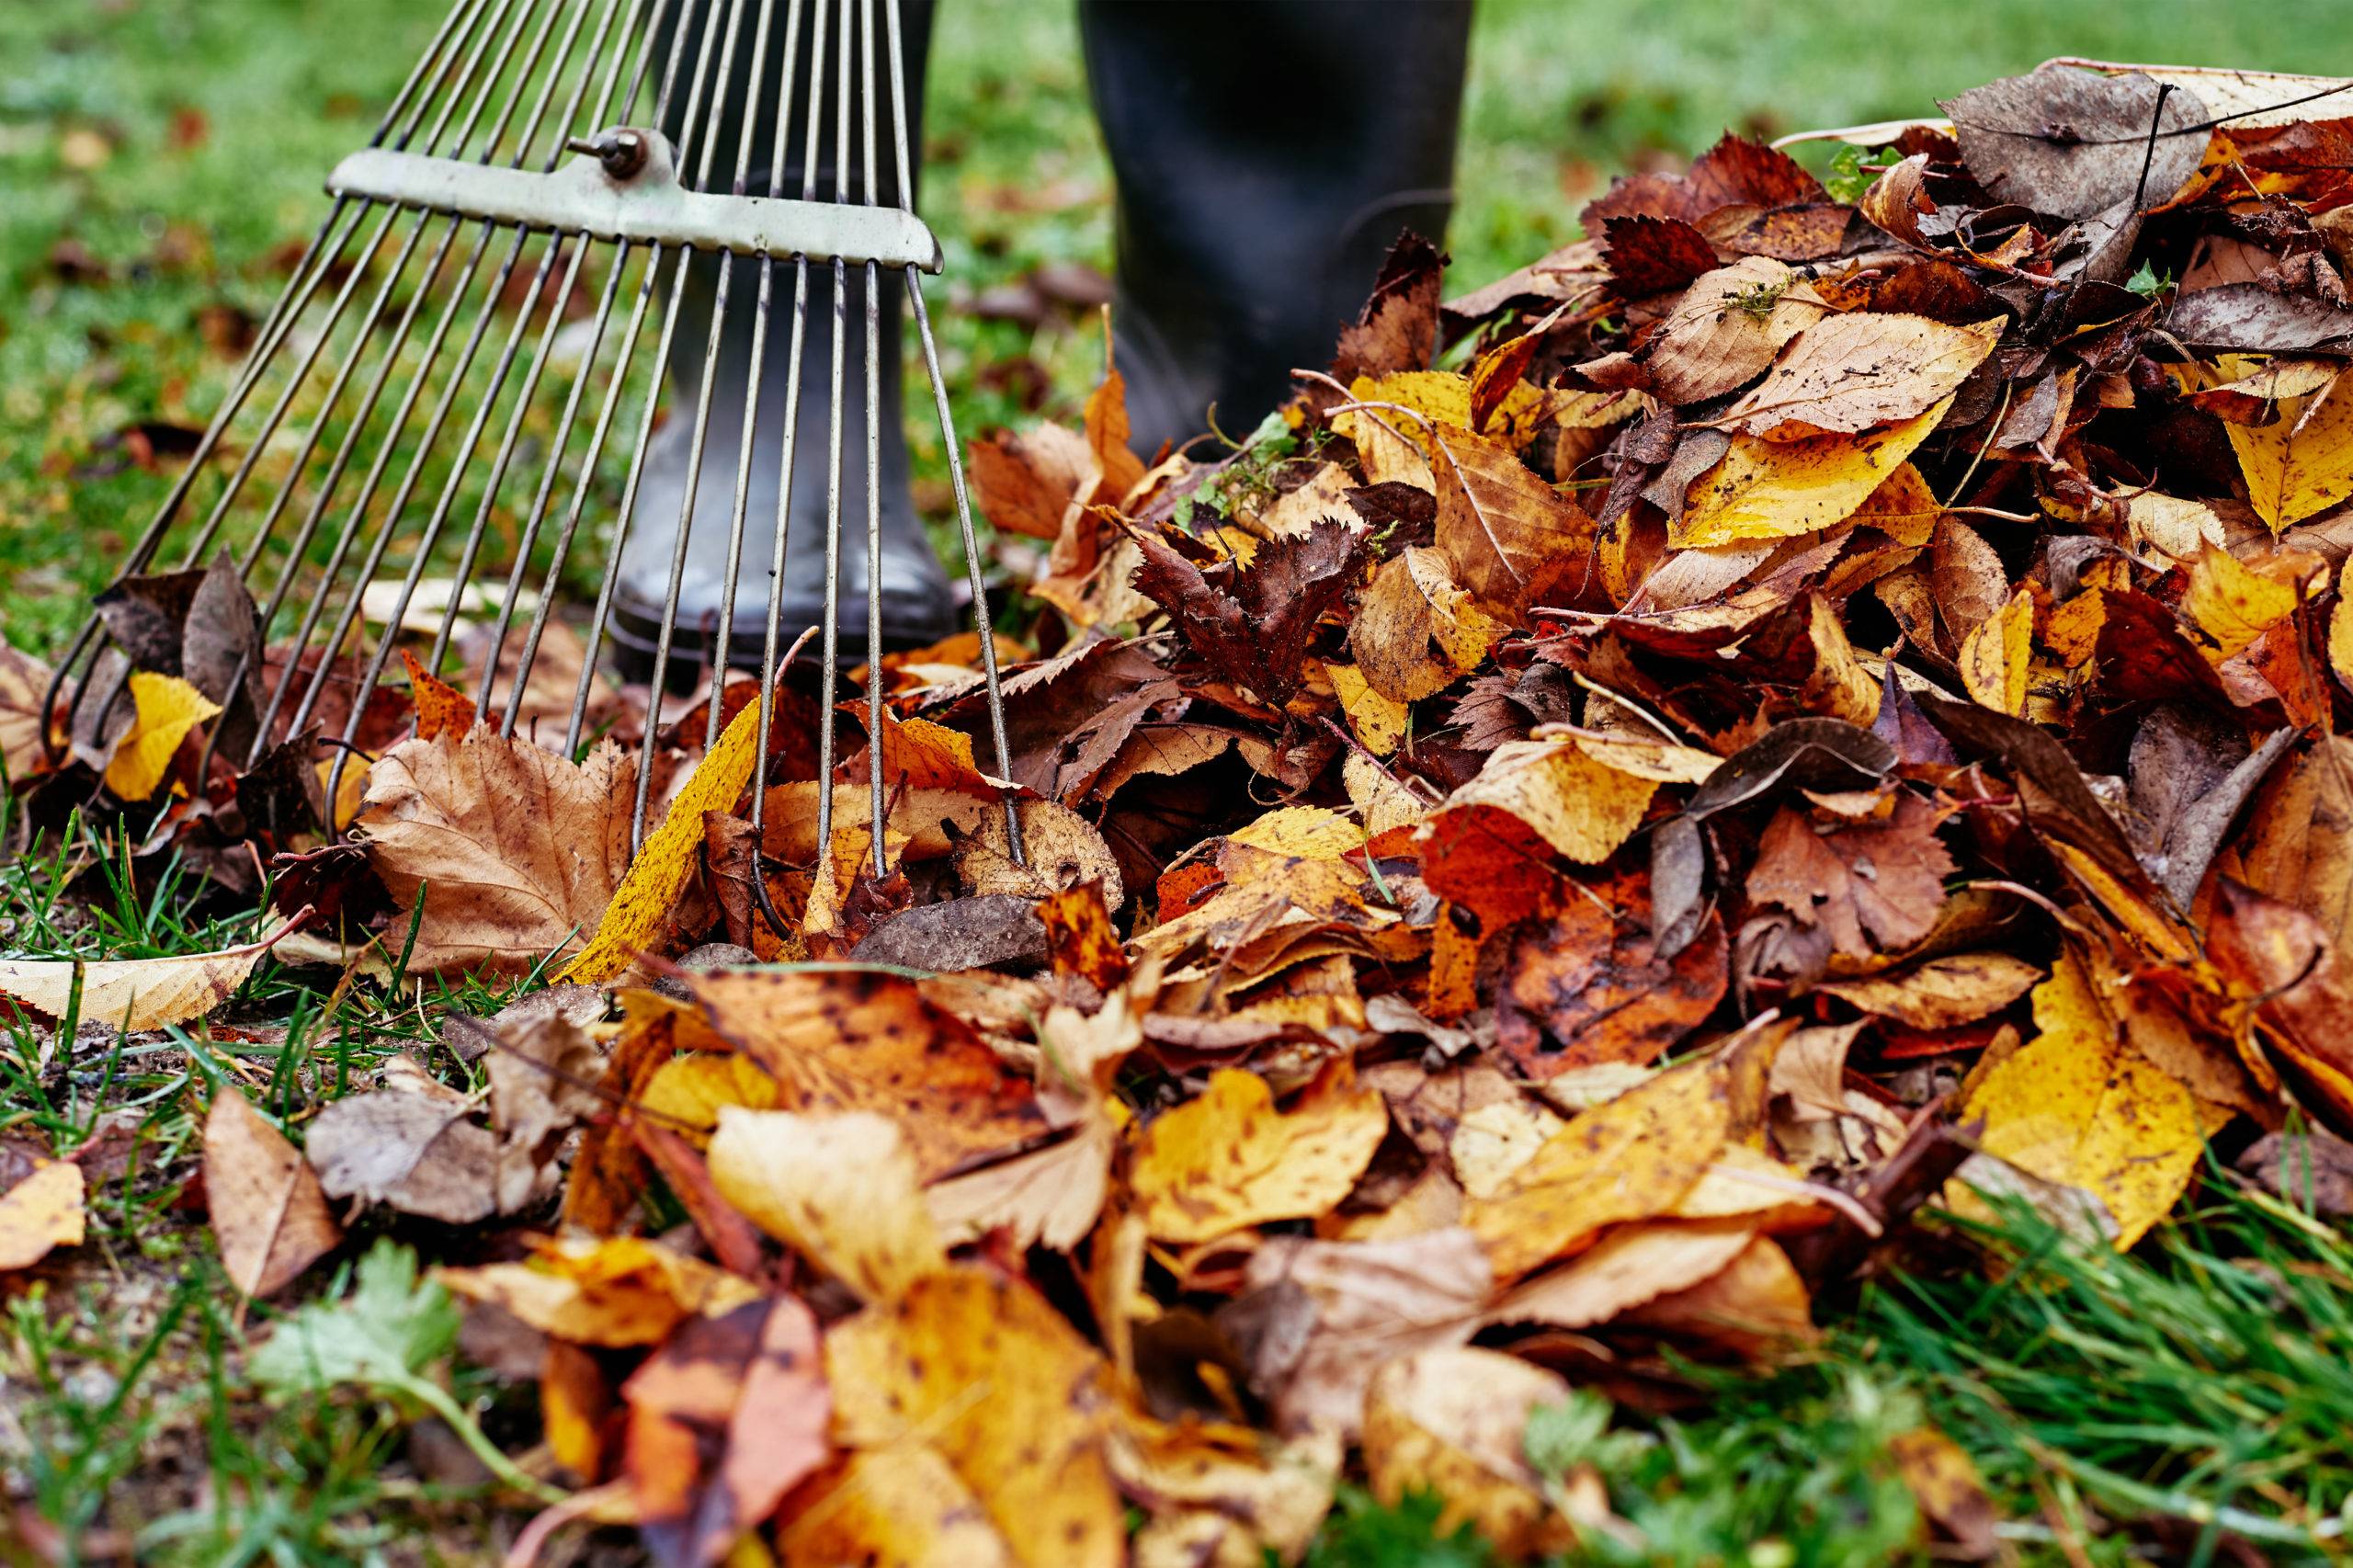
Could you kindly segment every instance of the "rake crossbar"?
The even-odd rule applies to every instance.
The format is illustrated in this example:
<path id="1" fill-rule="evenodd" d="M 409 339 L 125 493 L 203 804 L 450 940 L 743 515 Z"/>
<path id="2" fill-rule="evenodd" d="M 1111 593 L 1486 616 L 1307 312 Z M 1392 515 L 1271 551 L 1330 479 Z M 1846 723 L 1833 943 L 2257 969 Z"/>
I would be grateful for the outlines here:
<path id="1" fill-rule="evenodd" d="M 546 174 L 375 148 L 353 153 L 337 165 L 327 182 L 328 193 L 531 229 L 563 231 L 607 241 L 647 242 L 760 256 L 793 257 L 940 271 L 944 262 L 937 240 L 922 219 L 902 209 L 759 197 L 709 195 L 688 189 L 676 178 L 674 153 L 658 131 L 623 126 L 589 141 L 618 154 L 585 153 Z M 614 165 L 635 171 L 615 176 Z"/>

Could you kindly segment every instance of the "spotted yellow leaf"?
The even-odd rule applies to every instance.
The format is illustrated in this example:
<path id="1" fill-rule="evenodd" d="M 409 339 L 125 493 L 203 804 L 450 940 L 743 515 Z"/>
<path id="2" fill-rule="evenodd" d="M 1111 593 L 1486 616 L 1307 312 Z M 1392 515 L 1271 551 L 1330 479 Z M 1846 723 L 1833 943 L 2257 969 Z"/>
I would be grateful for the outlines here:
<path id="1" fill-rule="evenodd" d="M 1961 650 L 1960 665 L 1965 689 L 1976 702 L 2014 716 L 2023 711 L 2028 693 L 2033 622 L 2032 595 L 2021 586 L 1996 613 L 1989 617 L 1967 636 Z"/>

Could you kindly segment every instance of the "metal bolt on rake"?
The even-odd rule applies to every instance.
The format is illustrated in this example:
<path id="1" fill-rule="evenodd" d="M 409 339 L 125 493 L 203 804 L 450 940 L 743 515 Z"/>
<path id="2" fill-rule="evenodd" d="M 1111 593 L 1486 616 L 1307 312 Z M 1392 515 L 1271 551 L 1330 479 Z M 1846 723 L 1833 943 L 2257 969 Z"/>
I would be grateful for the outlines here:
<path id="1" fill-rule="evenodd" d="M 762 115 L 743 113 L 727 189 L 711 188 L 731 85 L 767 84 L 777 0 L 458 0 L 369 143 L 329 176 L 333 203 L 181 475 L 124 562 L 123 577 L 150 571 L 169 544 L 185 570 L 225 545 L 258 600 L 264 638 L 290 620 L 297 655 L 273 672 L 238 666 L 227 699 L 251 680 L 260 716 L 242 766 L 251 767 L 273 733 L 301 734 L 347 646 L 365 642 L 362 595 L 407 562 L 356 689 L 325 786 L 331 802 L 421 582 L 438 565 L 452 577 L 426 667 L 439 669 L 502 498 L 520 525 L 479 675 L 480 709 L 511 736 L 569 553 L 597 503 L 599 468 L 626 443 L 626 471 L 563 746 L 578 747 L 694 256 L 722 253 L 757 259 L 752 362 L 760 365 L 783 270 L 790 274 L 790 341 L 751 811 L 763 829 L 803 349 L 814 273 L 833 282 L 819 778 L 833 778 L 846 394 L 863 396 L 868 660 L 882 649 L 880 569 L 881 275 L 904 274 L 948 459 L 970 581 L 998 776 L 1011 776 L 999 678 L 965 479 L 919 275 L 942 270 L 938 241 L 913 210 L 900 0 L 785 0 L 766 189 L 785 187 L 796 73 L 806 61 L 798 199 L 746 195 Z M 658 703 L 671 663 L 684 565 L 710 423 L 734 265 L 722 262 L 695 405 L 691 457 L 649 684 Z M 123 699 L 128 666 L 93 616 L 61 661 L 50 702 L 73 682 L 72 712 L 100 719 Z M 714 668 L 724 677 L 746 528 L 761 375 L 747 378 Z M 880 668 L 868 679 L 872 868 L 885 873 Z M 885 51 L 898 206 L 878 204 L 877 43 Z M 493 691 L 537 551 L 546 562 L 501 710 Z M 863 382 L 846 388 L 850 269 L 864 271 Z M 644 836 L 655 725 L 648 715 L 632 812 L 632 851 Z M 209 506 L 193 494 L 235 434 L 244 453 Z M 823 114 L 834 115 L 832 189 L 818 190 Z M 833 790 L 820 788 L 817 845 L 830 852 Z M 594 293 L 594 316 L 566 334 L 566 304 Z M 1020 858 L 1019 822 L 1007 802 L 1009 846 Z M 716 740 L 722 705 L 711 701 L 705 745 Z M 656 315 L 651 364 L 638 356 Z"/>

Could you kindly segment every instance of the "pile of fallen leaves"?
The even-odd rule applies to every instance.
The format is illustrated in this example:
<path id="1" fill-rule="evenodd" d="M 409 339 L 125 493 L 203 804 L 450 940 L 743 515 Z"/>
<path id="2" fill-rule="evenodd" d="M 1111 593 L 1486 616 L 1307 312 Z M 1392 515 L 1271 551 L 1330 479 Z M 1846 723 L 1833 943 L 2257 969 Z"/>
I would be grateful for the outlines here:
<path id="1" fill-rule="evenodd" d="M 1427 1488 L 1513 1557 L 1627 1530 L 1592 1470 L 1540 1475 L 1521 1430 L 1580 1382 L 1646 1398 L 1688 1361 L 1766 1362 L 1813 1334 L 1813 1302 L 1882 1263 L 1922 1203 L 1969 1214 L 2006 1194 L 2096 1242 L 2128 1248 L 2183 1199 L 2210 1141 L 2262 1166 L 2297 1127 L 2353 1124 L 2353 744 L 2336 733 L 2353 690 L 2353 399 L 2347 98 L 2304 79 L 2045 69 L 1970 92 L 1876 151 L 1842 153 L 1836 194 L 1786 154 L 1729 136 L 1682 176 L 1623 178 L 1586 211 L 1586 239 L 1449 303 L 1430 246 L 1402 243 L 1330 369 L 1220 460 L 1130 450 L 1120 378 L 1107 375 L 1077 431 L 1049 426 L 975 443 L 972 472 L 1031 608 L 1000 641 L 1009 759 L 999 777 L 974 638 L 879 660 L 882 723 L 781 692 L 766 799 L 745 799 L 760 726 L 748 681 L 662 731 L 653 779 L 610 738 L 573 761 L 529 722 L 506 737 L 420 667 L 335 806 L 306 733 L 240 778 L 208 746 L 224 660 L 288 654 L 212 645 L 234 574 L 130 585 L 131 728 L 75 742 L 85 789 L 165 801 L 154 835 L 235 880 L 276 855 L 291 950 L 398 975 L 552 969 L 561 984 L 443 1037 L 487 1082 L 471 1096 L 407 1058 L 284 1135 L 231 1091 L 213 1101 L 204 1184 L 227 1270 L 252 1295 L 285 1290 L 370 1207 L 466 1229 L 440 1284 L 539 1336 L 545 1439 L 517 1484 L 573 1483 L 524 1543 L 576 1518 L 635 1522 L 664 1562 L 718 1562 L 751 1531 L 784 1562 L 1251 1563 L 1301 1553 L 1347 1480 L 1388 1499 Z M 217 1007 L 261 957 L 261 944 L 198 960 L 0 967 L 0 985 L 31 1007 L 142 1029 Z M 1994 1552 L 1990 1512 L 1953 1446 L 1924 1428 L 1889 1455 L 1949 1552 Z M 35 1205 L 78 1236 L 79 1172 L 54 1165 L 2 1199 L 12 1234 Z M 12 767 L 41 755 L 39 711 L 6 717 Z M 885 842 L 871 843 L 869 747 L 880 750 Z M 659 823 L 632 858 L 628 823 L 642 788 Z M 815 729 L 830 722 L 843 765 L 817 778 Z M 316 1307 L 278 1332 L 326 1343 Z"/>

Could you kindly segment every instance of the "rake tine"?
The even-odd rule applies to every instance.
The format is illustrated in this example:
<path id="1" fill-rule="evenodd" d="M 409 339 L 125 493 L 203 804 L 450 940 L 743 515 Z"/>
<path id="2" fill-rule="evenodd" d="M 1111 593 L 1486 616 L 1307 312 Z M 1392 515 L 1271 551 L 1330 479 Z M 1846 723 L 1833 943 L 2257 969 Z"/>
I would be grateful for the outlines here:
<path id="1" fill-rule="evenodd" d="M 742 558 L 762 387 L 764 360 L 773 291 L 773 259 L 763 254 L 760 259 L 760 284 L 754 314 L 750 362 L 754 371 L 747 376 L 733 495 L 729 540 L 712 662 L 713 699 L 708 705 L 705 750 L 716 744 L 732 653 L 737 574 Z M 747 107 L 739 138 L 732 191 L 736 197 L 746 195 L 752 144 L 758 116 L 750 110 L 749 97 L 764 75 L 772 15 L 772 0 L 760 0 L 747 78 Z M 791 69 L 792 27 L 798 16 L 789 18 L 785 75 L 789 82 Z M 733 256 L 722 256 L 720 265 L 732 273 L 736 264 Z M 775 141 L 783 141 L 783 124 L 779 121 Z"/>
<path id="2" fill-rule="evenodd" d="M 689 456 L 662 619 L 650 678 L 650 707 L 658 711 L 676 629 L 678 601 L 699 488 L 730 299 L 733 267 L 729 258 L 722 256 L 689 445 Z M 708 181 L 744 0 L 727 0 L 727 40 L 721 53 L 716 89 L 711 95 L 710 121 L 696 176 L 697 186 Z M 642 744 L 631 824 L 631 856 L 642 846 L 651 784 L 653 746 L 657 730 L 650 711 Z M 685 246 L 680 252 L 673 278 L 673 312 L 687 288 L 694 250 Z M 695 97 L 689 100 L 688 119 L 693 119 L 704 85 L 699 65 Z M 721 12 L 712 5 L 703 48 L 707 60 L 712 38 L 708 27 L 716 25 Z M 666 353 L 657 364 L 656 374 L 661 375 L 667 363 Z"/>
<path id="3" fill-rule="evenodd" d="M 980 552 L 957 436 L 917 267 L 904 268 L 905 288 L 910 298 L 949 467 L 978 637 L 997 777 L 1009 779 L 1012 770 L 1000 676 Z M 912 212 L 914 201 L 899 0 L 884 0 L 891 62 L 894 145 L 901 204 Z M 1027 866 L 1021 827 L 1014 801 L 1004 802 L 1010 854 L 1016 864 Z"/>
<path id="4" fill-rule="evenodd" d="M 844 381 L 847 322 L 847 267 L 842 257 L 832 258 L 834 290 L 831 349 L 824 584 L 822 614 L 822 662 L 819 736 L 817 854 L 820 876 L 832 877 L 835 710 L 838 679 L 839 561 L 842 516 L 840 482 L 844 432 Z M 848 93 L 850 52 L 850 16 L 845 0 L 838 45 L 839 99 L 836 115 L 835 200 L 847 200 Z"/>
<path id="5" fill-rule="evenodd" d="M 886 807 L 883 784 L 883 674 L 881 664 L 882 640 L 880 576 L 881 540 L 880 269 L 870 258 L 864 263 L 867 502 L 867 645 L 870 809 L 872 864 L 878 879 L 888 874 L 884 844 Z M 870 209 L 878 204 L 873 0 L 860 0 L 861 104 L 864 202 Z M 846 151 L 837 145 L 836 159 L 847 159 Z"/>

